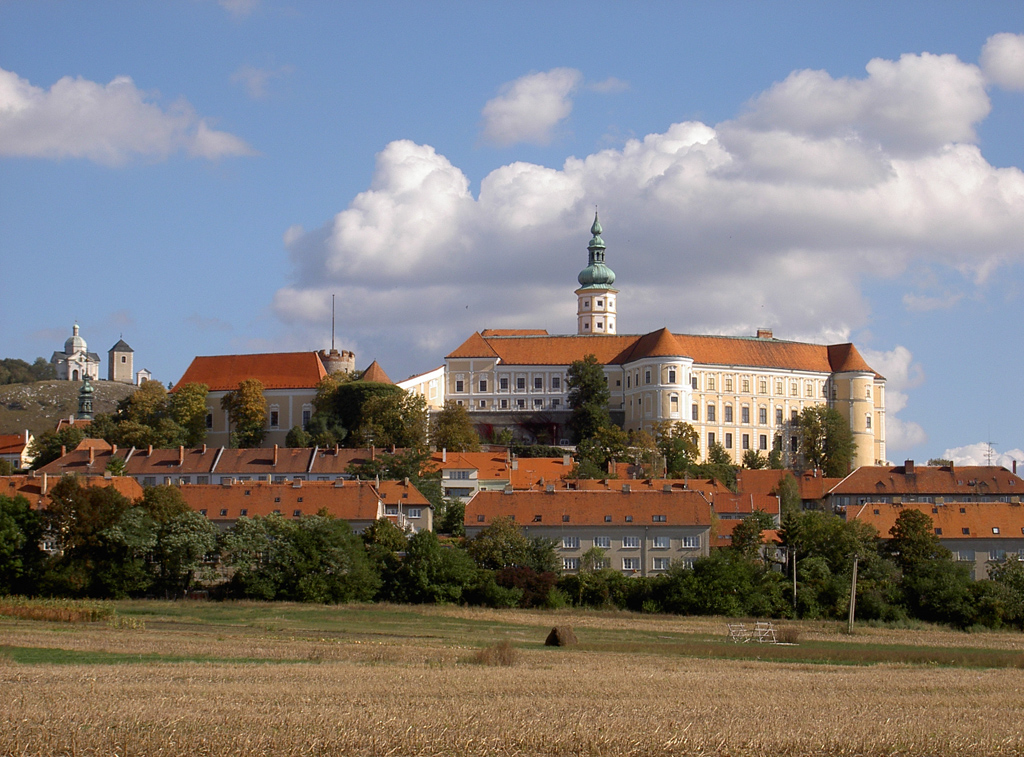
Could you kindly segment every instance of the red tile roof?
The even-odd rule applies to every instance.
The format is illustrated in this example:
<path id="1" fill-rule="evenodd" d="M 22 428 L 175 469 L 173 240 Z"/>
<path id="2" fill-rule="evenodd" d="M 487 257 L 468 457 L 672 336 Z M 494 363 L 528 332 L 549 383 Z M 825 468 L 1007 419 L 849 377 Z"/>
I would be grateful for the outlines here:
<path id="1" fill-rule="evenodd" d="M 306 482 L 291 483 L 245 482 L 227 485 L 182 485 L 180 491 L 187 504 L 196 512 L 206 511 L 206 516 L 212 521 L 233 521 L 242 516 L 244 510 L 247 517 L 264 517 L 277 512 L 284 517 L 293 518 L 297 510 L 300 515 L 312 515 L 325 511 L 335 517 L 349 521 L 372 521 L 383 516 L 383 508 L 378 494 L 370 482 Z"/>
<path id="2" fill-rule="evenodd" d="M 483 337 L 496 336 L 543 336 L 548 335 L 547 329 L 483 329 L 480 333 Z"/>
<path id="3" fill-rule="evenodd" d="M 24 434 L 15 434 L 13 435 L 0 435 L 0 455 L 8 455 L 21 454 L 26 446 Z"/>
<path id="4" fill-rule="evenodd" d="M 926 495 L 949 497 L 987 495 L 1024 495 L 1024 480 L 1004 468 L 996 466 L 918 466 L 909 461 L 907 466 L 862 466 L 831 488 L 829 494 L 859 496 Z"/>
<path id="5" fill-rule="evenodd" d="M 429 500 L 413 485 L 404 481 L 383 481 L 374 485 L 384 503 L 389 504 L 399 503 L 403 506 L 424 507 L 431 507 Z"/>
<path id="6" fill-rule="evenodd" d="M 49 493 L 60 480 L 59 476 L 44 475 L 26 476 L 0 476 L 0 495 L 12 496 L 23 495 L 34 509 L 46 508 L 50 503 Z M 83 486 L 96 487 L 112 487 L 129 499 L 135 501 L 143 496 L 143 488 L 131 477 L 106 477 L 102 475 L 78 476 L 78 483 Z"/>
<path id="7" fill-rule="evenodd" d="M 518 333 L 511 335 L 495 331 L 475 332 L 447 358 L 494 357 L 509 365 L 566 365 L 592 353 L 602 365 L 621 364 L 647 357 L 690 357 L 698 364 L 781 368 L 826 373 L 855 370 L 873 372 L 852 344 L 821 345 L 757 337 L 710 336 L 673 334 L 664 328 L 644 335 L 530 335 Z"/>
<path id="8" fill-rule="evenodd" d="M 691 491 L 662 492 L 658 491 L 583 491 L 557 490 L 551 493 L 534 491 L 479 491 L 466 506 L 464 523 L 468 527 L 480 527 L 488 525 L 497 517 L 512 516 L 520 526 L 561 526 L 565 524 L 596 526 L 631 524 L 656 527 L 677 525 L 698 526 L 711 526 L 711 507 L 699 493 Z M 665 516 L 665 521 L 653 521 L 654 515 Z M 610 516 L 612 521 L 605 521 L 606 516 Z"/>
<path id="9" fill-rule="evenodd" d="M 319 357 L 316 352 L 293 352 L 238 355 L 206 356 L 195 357 L 185 373 L 175 386 L 191 383 L 206 384 L 210 391 L 230 391 L 236 389 L 241 381 L 252 378 L 259 380 L 265 389 L 279 389 L 314 388 L 327 374 Z"/>
<path id="10" fill-rule="evenodd" d="M 932 520 L 933 528 L 941 529 L 940 539 L 1007 539 L 1024 540 L 1024 509 L 1021 505 L 997 502 L 934 505 L 929 503 L 915 503 L 902 505 L 871 503 L 844 508 L 846 520 L 857 520 L 871 524 L 877 529 L 882 538 L 890 539 L 890 531 L 901 513 L 909 509 L 915 509 L 925 514 Z"/>
<path id="11" fill-rule="evenodd" d="M 364 382 L 371 382 L 389 384 L 394 384 L 376 360 L 374 360 L 365 370 L 360 380 Z"/>
<path id="12" fill-rule="evenodd" d="M 820 471 L 805 471 L 796 476 L 788 470 L 765 469 L 759 470 L 739 469 L 737 473 L 737 489 L 738 493 L 761 495 L 774 495 L 782 478 L 786 476 L 794 476 L 797 482 L 800 496 L 802 500 L 820 500 L 827 494 L 830 489 L 839 483 L 842 479 L 824 477 Z"/>

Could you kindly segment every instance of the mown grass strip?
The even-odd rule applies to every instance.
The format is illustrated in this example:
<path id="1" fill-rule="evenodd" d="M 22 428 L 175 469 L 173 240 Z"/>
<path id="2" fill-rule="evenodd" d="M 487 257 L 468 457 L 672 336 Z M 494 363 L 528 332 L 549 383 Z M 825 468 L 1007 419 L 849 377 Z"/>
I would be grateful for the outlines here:
<path id="1" fill-rule="evenodd" d="M 109 665 L 173 663 L 272 664 L 314 663 L 314 660 L 257 658 L 221 657 L 194 655 L 137 654 L 70 650 L 59 648 L 0 645 L 0 658 L 19 664 L 28 665 Z"/>

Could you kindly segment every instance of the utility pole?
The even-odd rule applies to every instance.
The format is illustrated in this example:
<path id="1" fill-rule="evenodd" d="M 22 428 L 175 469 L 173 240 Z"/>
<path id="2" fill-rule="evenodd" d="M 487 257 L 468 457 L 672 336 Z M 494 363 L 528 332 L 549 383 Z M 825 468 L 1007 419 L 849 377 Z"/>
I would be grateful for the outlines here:
<path id="1" fill-rule="evenodd" d="M 858 564 L 859 556 L 855 554 L 854 558 L 852 576 L 851 591 L 849 607 L 848 633 L 852 634 L 853 630 L 855 615 L 856 589 Z"/>
<path id="2" fill-rule="evenodd" d="M 793 606 L 795 611 L 797 607 L 797 588 L 796 555 L 795 546 L 790 545 L 790 558 L 792 562 L 792 573 L 793 585 L 792 589 L 793 593 Z"/>

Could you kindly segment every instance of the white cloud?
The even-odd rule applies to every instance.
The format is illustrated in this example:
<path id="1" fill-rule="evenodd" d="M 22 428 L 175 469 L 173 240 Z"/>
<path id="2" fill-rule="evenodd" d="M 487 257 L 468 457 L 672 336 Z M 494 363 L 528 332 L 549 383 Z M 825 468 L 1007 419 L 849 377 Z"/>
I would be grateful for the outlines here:
<path id="1" fill-rule="evenodd" d="M 239 68 L 231 75 L 230 80 L 232 84 L 240 84 L 245 90 L 248 96 L 254 100 L 261 100 L 266 99 L 269 93 L 269 85 L 273 80 L 282 78 L 290 74 L 294 68 L 290 66 L 284 66 L 274 69 L 263 69 L 247 65 Z"/>
<path id="2" fill-rule="evenodd" d="M 1022 472 L 1020 466 L 1024 461 L 1024 451 L 1017 449 L 1012 449 L 1000 454 L 986 442 L 980 442 L 955 448 L 947 449 L 939 456 L 943 459 L 952 460 L 955 465 L 996 465 L 1012 470 L 1014 461 L 1018 462 L 1018 473 Z"/>
<path id="3" fill-rule="evenodd" d="M 983 48 L 980 60 L 981 66 L 988 80 L 1003 89 L 1020 91 L 1024 90 L 1024 35 L 1008 33 L 999 33 L 988 38 Z"/>
<path id="4" fill-rule="evenodd" d="M 483 109 L 483 139 L 495 145 L 506 146 L 522 142 L 538 144 L 547 144 L 552 140 L 554 127 L 570 115 L 573 104 L 571 97 L 583 77 L 579 70 L 568 68 L 556 68 L 549 71 L 529 74 L 504 85 L 499 96 L 487 102 Z"/>
<path id="5" fill-rule="evenodd" d="M 584 264 L 594 206 L 600 207 L 609 264 L 619 276 L 619 331 L 637 334 L 666 325 L 678 331 L 744 334 L 767 325 L 780 337 L 840 342 L 868 324 L 871 315 L 863 284 L 925 267 L 979 282 L 1003 265 L 1024 263 L 1024 174 L 1017 168 L 993 168 L 970 140 L 989 107 L 978 68 L 948 56 L 923 55 L 870 63 L 865 80 L 836 80 L 820 72 L 798 72 L 754 101 L 753 109 L 739 119 L 715 125 L 687 121 L 608 150 L 568 159 L 559 169 L 515 161 L 481 178 L 478 197 L 470 193 L 470 178 L 432 147 L 407 141 L 390 142 L 379 155 L 371 185 L 320 229 L 290 228 L 284 237 L 294 264 L 294 279 L 274 297 L 274 311 L 296 330 L 321 323 L 330 291 L 349 304 L 344 323 L 349 338 L 366 345 L 381 339 L 400 375 L 433 366 L 471 332 L 486 327 L 545 327 L 554 333 L 575 331 L 575 277 Z M 898 413 L 921 376 L 908 350 L 870 353 L 869 362 L 889 379 L 889 412 Z M 890 434 L 890 445 L 921 443 L 923 430 L 907 421 Z M 901 95 L 912 96 L 914 107 L 904 107 Z M 802 114 L 799 104 L 816 110 L 817 115 Z"/>
<path id="6" fill-rule="evenodd" d="M 921 365 L 914 362 L 912 354 L 906 347 L 900 345 L 889 351 L 878 351 L 867 348 L 861 348 L 862 356 L 877 372 L 886 377 L 885 395 L 886 405 L 886 444 L 888 453 L 909 449 L 927 441 L 927 435 L 923 428 L 916 422 L 901 419 L 895 416 L 906 407 L 908 402 L 908 391 L 922 384 L 924 380 L 924 373 Z"/>
<path id="7" fill-rule="evenodd" d="M 957 305 L 964 298 L 962 293 L 948 292 L 938 296 L 934 296 L 912 293 L 903 294 L 902 301 L 905 308 L 911 312 L 925 312 L 949 309 Z"/>
<path id="8" fill-rule="evenodd" d="M 199 117 L 187 102 L 180 101 L 165 109 L 152 102 L 152 96 L 138 89 L 130 77 L 118 76 L 105 86 L 82 78 L 63 77 L 47 91 L 35 86 L 15 73 L 0 69 L 0 155 L 57 159 L 82 158 L 106 165 L 120 165 L 135 157 L 162 159 L 177 151 L 209 159 L 253 154 L 253 150 L 241 139 L 229 133 L 212 129 L 206 119 Z"/>

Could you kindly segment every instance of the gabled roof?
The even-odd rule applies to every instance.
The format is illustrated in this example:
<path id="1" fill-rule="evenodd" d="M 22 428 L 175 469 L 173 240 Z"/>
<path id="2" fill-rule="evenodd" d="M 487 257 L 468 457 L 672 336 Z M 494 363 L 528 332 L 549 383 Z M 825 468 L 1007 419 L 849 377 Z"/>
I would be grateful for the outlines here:
<path id="1" fill-rule="evenodd" d="M 644 527 L 689 526 L 711 526 L 711 507 L 699 493 L 692 491 L 631 491 L 557 490 L 553 492 L 523 491 L 479 491 L 466 506 L 464 523 L 468 527 L 485 527 L 499 517 L 512 516 L 518 525 L 525 527 L 553 526 L 571 529 L 576 526 L 592 526 L 621 527 L 628 525 Z M 654 515 L 665 516 L 664 520 L 654 521 Z"/>
<path id="2" fill-rule="evenodd" d="M 478 470 L 478 480 L 508 480 L 510 467 L 506 452 L 459 452 L 441 450 L 430 453 L 430 464 L 432 470 Z"/>
<path id="3" fill-rule="evenodd" d="M 319 357 L 316 352 L 293 352 L 238 355 L 204 356 L 195 357 L 183 376 L 175 385 L 175 389 L 187 383 L 205 384 L 212 391 L 231 391 L 236 389 L 241 381 L 252 378 L 259 380 L 265 389 L 314 389 L 327 374 Z"/>
<path id="4" fill-rule="evenodd" d="M 378 494 L 370 482 L 339 481 L 335 482 L 305 482 L 292 483 L 244 482 L 227 485 L 184 485 L 179 488 L 187 504 L 196 512 L 205 510 L 208 518 L 215 521 L 233 521 L 242 516 L 242 509 L 247 517 L 265 517 L 276 512 L 287 518 L 311 515 L 324 511 L 337 518 L 349 521 L 372 521 L 384 515 Z"/>
<path id="5" fill-rule="evenodd" d="M 46 508 L 50 503 L 49 492 L 60 480 L 60 476 L 36 475 L 0 476 L 0 495 L 5 495 L 9 497 L 24 496 L 34 509 Z M 102 475 L 87 475 L 76 478 L 81 486 L 96 487 L 112 487 L 129 499 L 135 501 L 143 496 L 143 488 L 132 478 L 124 476 L 118 477 L 109 477 Z"/>
<path id="6" fill-rule="evenodd" d="M 832 487 L 836 486 L 843 479 L 824 477 L 820 471 L 804 471 L 798 475 L 794 475 L 791 471 L 787 470 L 764 469 L 760 470 L 740 469 L 737 473 L 737 491 L 742 494 L 771 495 L 777 492 L 779 484 L 784 476 L 792 476 L 796 480 L 801 500 L 809 501 L 822 499 Z"/>
<path id="7" fill-rule="evenodd" d="M 399 504 L 404 507 L 432 507 L 428 499 L 413 485 L 406 480 L 401 481 L 382 481 L 374 486 L 384 504 Z"/>
<path id="8" fill-rule="evenodd" d="M 856 520 L 874 525 L 882 538 L 890 538 L 890 531 L 901 513 L 909 509 L 916 509 L 930 518 L 937 535 L 941 540 L 986 539 L 1012 539 L 1019 542 L 1024 541 L 1024 509 L 1021 505 L 998 502 L 972 503 L 936 505 L 929 503 L 916 503 L 900 505 L 873 503 L 844 507 L 846 520 Z"/>
<path id="9" fill-rule="evenodd" d="M 21 454 L 26 445 L 25 434 L 15 434 L 13 435 L 0 435 L 0 455 L 4 455 Z"/>
<path id="10" fill-rule="evenodd" d="M 917 466 L 911 460 L 905 466 L 862 466 L 831 488 L 828 494 L 870 497 L 874 496 L 913 495 L 926 495 L 947 497 L 989 495 L 1024 495 L 1024 480 L 1004 468 L 997 466 Z"/>
<path id="11" fill-rule="evenodd" d="M 371 382 L 389 384 L 394 384 L 376 360 L 375 360 L 367 367 L 359 381 L 367 382 Z"/>
<path id="12" fill-rule="evenodd" d="M 506 365 L 567 365 L 592 353 L 603 365 L 619 365 L 650 357 L 689 357 L 697 364 L 710 365 L 762 367 L 825 373 L 840 371 L 858 371 L 873 372 L 851 343 L 831 346 L 779 340 L 773 338 L 675 334 L 663 328 L 643 335 L 554 335 L 496 331 L 476 332 L 447 357 L 451 359 L 476 357 L 497 358 Z"/>

